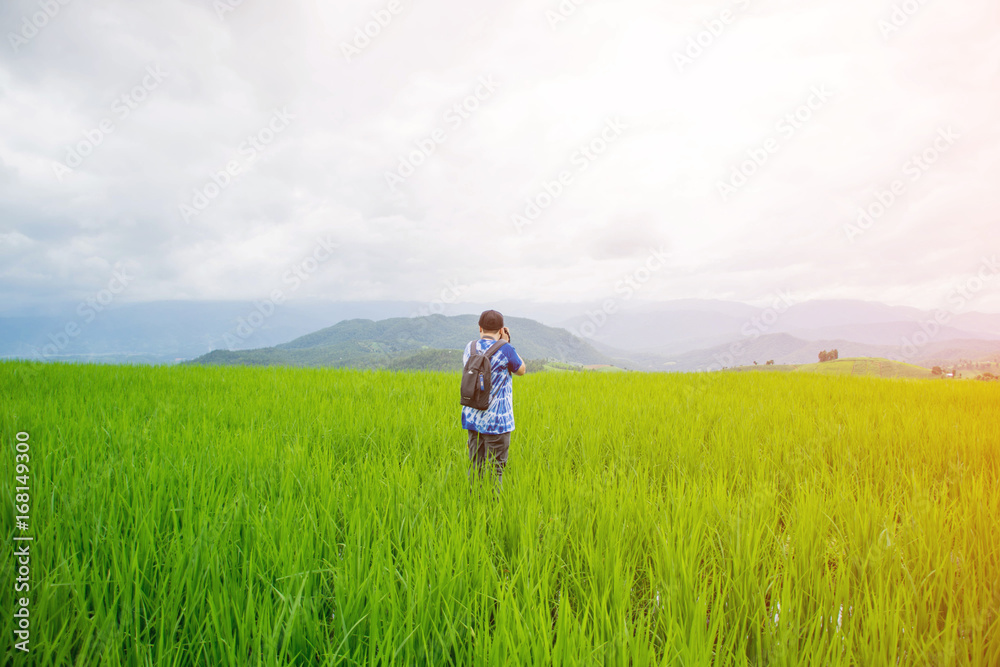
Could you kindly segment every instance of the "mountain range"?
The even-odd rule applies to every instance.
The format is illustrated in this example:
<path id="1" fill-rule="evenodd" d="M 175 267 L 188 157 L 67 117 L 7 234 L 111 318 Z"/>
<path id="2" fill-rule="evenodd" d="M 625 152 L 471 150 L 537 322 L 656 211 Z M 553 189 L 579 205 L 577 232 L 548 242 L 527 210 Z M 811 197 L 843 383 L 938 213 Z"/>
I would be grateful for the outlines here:
<path id="1" fill-rule="evenodd" d="M 798 301 L 787 295 L 778 295 L 770 302 L 755 306 L 736 302 L 690 299 L 665 302 L 621 301 L 609 309 L 607 303 L 559 304 L 508 302 L 493 304 L 454 303 L 294 301 L 275 307 L 253 302 L 158 302 L 109 306 L 96 314 L 70 304 L 45 310 L 0 312 L 0 357 L 74 361 L 172 363 L 212 354 L 218 363 L 227 358 L 226 352 L 252 351 L 259 362 L 311 365 L 316 361 L 367 366 L 449 364 L 447 356 L 431 350 L 459 350 L 476 331 L 474 314 L 493 306 L 507 314 L 517 348 L 525 358 L 560 358 L 583 364 L 609 364 L 641 370 L 691 371 L 774 360 L 778 363 L 806 363 L 816 361 L 819 350 L 837 348 L 842 356 L 876 356 L 927 365 L 986 359 L 1000 353 L 1000 314 L 976 312 L 949 313 L 935 322 L 935 312 L 865 301 Z"/>
<path id="2" fill-rule="evenodd" d="M 348 320 L 277 346 L 241 351 L 216 350 L 195 359 L 193 363 L 215 365 L 280 365 L 324 367 L 461 369 L 461 350 L 472 340 L 478 337 L 478 317 L 474 315 L 451 316 L 432 315 L 414 318 L 395 318 L 378 321 L 363 319 Z M 548 327 L 530 319 L 507 317 L 505 323 L 512 331 L 511 343 L 522 358 L 536 360 L 551 359 L 574 364 L 589 365 L 612 364 L 611 360 L 588 343 L 563 329 Z"/>

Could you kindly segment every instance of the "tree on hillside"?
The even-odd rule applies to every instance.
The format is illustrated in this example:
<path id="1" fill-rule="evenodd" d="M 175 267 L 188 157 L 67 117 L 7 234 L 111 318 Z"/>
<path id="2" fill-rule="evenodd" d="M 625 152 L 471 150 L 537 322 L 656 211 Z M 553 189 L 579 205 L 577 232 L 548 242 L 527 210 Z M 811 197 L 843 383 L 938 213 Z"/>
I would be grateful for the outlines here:
<path id="1" fill-rule="evenodd" d="M 528 373 L 533 373 L 542 372 L 546 370 L 545 366 L 546 362 L 545 360 L 533 359 L 526 359 L 525 362 L 526 368 Z"/>
<path id="2" fill-rule="evenodd" d="M 939 366 L 934 366 L 931 371 L 933 375 L 938 376 L 942 375 L 943 371 L 941 367 Z"/>
<path id="3" fill-rule="evenodd" d="M 774 365 L 774 360 L 768 360 L 765 365 Z"/>

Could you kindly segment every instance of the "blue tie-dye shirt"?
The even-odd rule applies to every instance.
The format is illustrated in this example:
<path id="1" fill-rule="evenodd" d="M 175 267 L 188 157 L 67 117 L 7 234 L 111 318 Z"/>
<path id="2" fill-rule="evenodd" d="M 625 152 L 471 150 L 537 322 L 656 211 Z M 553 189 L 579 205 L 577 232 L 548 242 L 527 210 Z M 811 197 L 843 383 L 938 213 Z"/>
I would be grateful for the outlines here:
<path id="1" fill-rule="evenodd" d="M 514 348 L 507 342 L 491 356 L 491 384 L 490 404 L 488 410 L 478 410 L 464 405 L 462 411 L 462 428 L 488 434 L 499 434 L 513 431 L 515 427 L 514 422 L 511 373 L 517 371 L 523 363 Z M 468 361 L 471 345 L 475 344 L 479 353 L 486 353 L 494 343 L 492 339 L 482 338 L 466 346 L 463 357 L 463 364 Z"/>

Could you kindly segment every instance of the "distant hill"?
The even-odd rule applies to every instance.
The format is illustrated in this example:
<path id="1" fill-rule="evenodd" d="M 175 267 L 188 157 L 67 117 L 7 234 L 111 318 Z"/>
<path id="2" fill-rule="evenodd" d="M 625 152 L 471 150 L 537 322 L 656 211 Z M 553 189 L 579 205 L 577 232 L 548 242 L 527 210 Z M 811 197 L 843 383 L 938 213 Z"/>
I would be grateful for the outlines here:
<path id="1" fill-rule="evenodd" d="M 898 358 L 902 341 L 924 338 L 923 327 L 936 316 L 934 312 L 864 301 L 797 301 L 794 295 L 777 295 L 757 305 L 697 299 L 666 301 L 618 300 L 613 313 L 604 312 L 602 302 L 566 303 L 503 301 L 490 304 L 392 301 L 380 302 L 339 302 L 322 299 L 287 300 L 273 309 L 264 302 L 212 301 L 180 301 L 112 304 L 95 315 L 85 304 L 65 303 L 31 307 L 0 303 L 0 358 L 12 358 L 111 363 L 172 363 L 217 350 L 246 351 L 242 356 L 217 352 L 207 356 L 211 363 L 246 363 L 312 365 L 369 363 L 382 368 L 388 363 L 436 364 L 427 355 L 405 363 L 400 357 L 428 349 L 459 349 L 466 330 L 427 337 L 420 332 L 397 331 L 403 341 L 387 341 L 377 329 L 371 338 L 351 338 L 347 327 L 336 332 L 339 337 L 323 355 L 288 353 L 287 342 L 297 340 L 308 348 L 328 325 L 364 321 L 382 323 L 398 318 L 409 328 L 430 312 L 468 317 L 475 335 L 474 319 L 484 308 L 494 308 L 540 326 L 569 329 L 565 336 L 580 335 L 589 345 L 567 358 L 591 366 L 610 359 L 614 365 L 628 369 L 662 371 L 693 371 L 717 364 L 713 357 L 738 341 L 744 351 L 735 362 L 750 365 L 770 359 L 793 364 L 813 363 L 819 350 L 837 347 L 842 356 Z M 953 315 L 913 357 L 905 360 L 929 366 L 959 366 L 961 362 L 1000 359 L 1000 313 L 965 312 Z M 520 347 L 537 339 L 527 331 L 516 334 L 515 344 L 525 358 L 544 359 L 554 346 L 544 342 L 536 351 Z M 364 351 L 353 345 L 336 349 L 336 344 L 366 341 L 377 344 Z M 75 336 L 63 333 L 75 324 Z"/>
<path id="2" fill-rule="evenodd" d="M 431 315 L 417 318 L 396 318 L 378 321 L 357 319 L 344 321 L 277 346 L 252 350 L 234 351 L 217 350 L 197 358 L 192 363 L 211 365 L 278 365 L 312 367 L 335 367 L 450 370 L 461 367 L 461 352 L 467 343 L 478 336 L 478 317 L 474 315 L 453 316 Z M 507 317 L 506 322 L 512 333 L 512 344 L 523 359 L 549 359 L 584 365 L 613 365 L 615 361 L 565 330 L 546 326 L 530 319 Z"/>
<path id="3" fill-rule="evenodd" d="M 560 323 L 571 331 L 592 331 L 595 343 L 634 353 L 673 357 L 734 342 L 755 335 L 787 334 L 797 339 L 816 342 L 841 341 L 867 345 L 899 347 L 903 338 L 911 339 L 936 316 L 935 312 L 871 302 L 846 300 L 798 301 L 791 295 L 775 296 L 770 307 L 766 303 L 760 306 L 701 300 L 685 300 L 643 304 L 633 303 L 607 317 L 596 308 L 590 309 L 590 315 L 578 314 Z M 1000 314 L 969 312 L 951 316 L 946 326 L 937 327 L 934 342 L 952 342 L 958 358 L 973 358 L 980 342 L 993 343 L 992 349 L 1000 349 Z"/>
<path id="4" fill-rule="evenodd" d="M 804 340 L 788 334 L 781 333 L 749 338 L 736 339 L 726 344 L 666 357 L 660 369 L 682 371 L 718 370 L 723 367 L 752 366 L 755 360 L 761 365 L 772 359 L 778 365 L 799 365 L 817 363 L 819 351 L 837 349 L 841 358 L 881 358 L 923 365 L 929 368 L 934 365 L 945 365 L 943 360 L 953 360 L 958 358 L 983 359 L 1000 352 L 1000 342 L 979 340 L 948 340 L 934 341 L 914 351 L 910 357 L 904 358 L 900 345 L 881 345 L 861 343 L 845 340 Z M 650 365 L 654 364 L 654 355 L 648 355 L 643 359 Z M 734 345 L 738 345 L 736 354 L 732 351 Z"/>
<path id="5" fill-rule="evenodd" d="M 869 376 L 887 378 L 899 378 L 930 379 L 935 377 L 930 370 L 922 367 L 902 362 L 881 358 L 844 358 L 827 362 L 803 365 L 796 367 L 795 372 L 805 372 L 829 375 L 842 375 Z"/>
<path id="6" fill-rule="evenodd" d="M 421 304 L 408 302 L 340 303 L 312 299 L 283 303 L 270 311 L 254 302 L 228 301 L 169 301 L 119 305 L 115 304 L 98 313 L 87 310 L 79 312 L 75 303 L 48 311 L 11 314 L 0 313 L 0 357 L 70 361 L 125 363 L 168 363 L 201 355 L 215 348 L 253 349 L 276 345 L 313 331 L 332 322 L 361 317 L 381 319 L 415 313 Z M 79 334 L 73 338 L 61 334 L 71 322 L 78 326 Z M 258 322 L 263 312 L 272 314 Z M 247 326 L 248 318 L 254 326 Z"/>
<path id="7" fill-rule="evenodd" d="M 463 365 L 463 352 L 459 350 L 450 350 L 430 349 L 404 355 L 389 362 L 384 368 L 391 370 L 461 371 Z"/>
<path id="8" fill-rule="evenodd" d="M 856 343 L 875 345 L 887 345 L 898 346 L 903 339 L 912 340 L 921 330 L 919 322 L 891 322 L 890 323 L 860 324 L 851 324 L 808 329 L 797 329 L 788 333 L 805 340 L 849 340 Z M 973 332 L 943 325 L 937 330 L 934 340 L 939 342 L 968 341 L 999 341 L 1000 336 Z"/>
<path id="9" fill-rule="evenodd" d="M 889 378 L 931 379 L 936 378 L 929 369 L 911 364 L 882 358 L 844 358 L 826 362 L 797 365 L 771 365 L 745 366 L 727 369 L 727 372 L 802 372 L 826 375 L 844 375 Z"/>
<path id="10" fill-rule="evenodd" d="M 726 373 L 817 373 L 821 375 L 846 375 L 888 378 L 906 378 L 928 380 L 936 377 L 929 369 L 900 361 L 896 361 L 874 357 L 853 357 L 846 359 L 839 359 L 812 364 L 797 364 L 742 366 L 726 369 Z"/>
<path id="11" fill-rule="evenodd" d="M 818 360 L 818 351 L 837 348 L 842 356 L 868 356 L 877 357 L 888 356 L 890 347 L 858 344 L 847 341 L 809 341 L 800 339 L 788 334 L 770 334 L 751 339 L 736 339 L 726 344 L 677 355 L 671 358 L 672 364 L 663 370 L 693 371 L 700 370 L 719 370 L 724 367 L 752 366 L 755 360 L 761 365 L 772 359 L 778 365 L 785 364 L 797 365 L 811 363 Z"/>

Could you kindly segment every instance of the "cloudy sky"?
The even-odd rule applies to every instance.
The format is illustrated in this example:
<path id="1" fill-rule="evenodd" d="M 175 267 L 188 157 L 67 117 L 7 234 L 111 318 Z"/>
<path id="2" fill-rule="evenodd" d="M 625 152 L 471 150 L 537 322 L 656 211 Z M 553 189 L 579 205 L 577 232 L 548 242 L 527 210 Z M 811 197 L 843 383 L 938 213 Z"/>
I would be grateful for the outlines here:
<path id="1" fill-rule="evenodd" d="M 0 11 L 0 291 L 9 305 L 78 300 L 124 277 L 123 301 L 262 298 L 278 289 L 288 298 L 429 300 L 458 280 L 466 300 L 592 301 L 612 294 L 625 278 L 640 280 L 640 299 L 715 298 L 757 302 L 785 289 L 803 298 L 857 298 L 934 308 L 997 253 L 1000 156 L 1000 6 L 993 0 L 952 3 L 907 0 L 563 1 L 383 0 L 347 3 L 324 0 L 3 0 Z M 1000 280 L 977 293 L 976 310 L 1000 311 Z"/>

